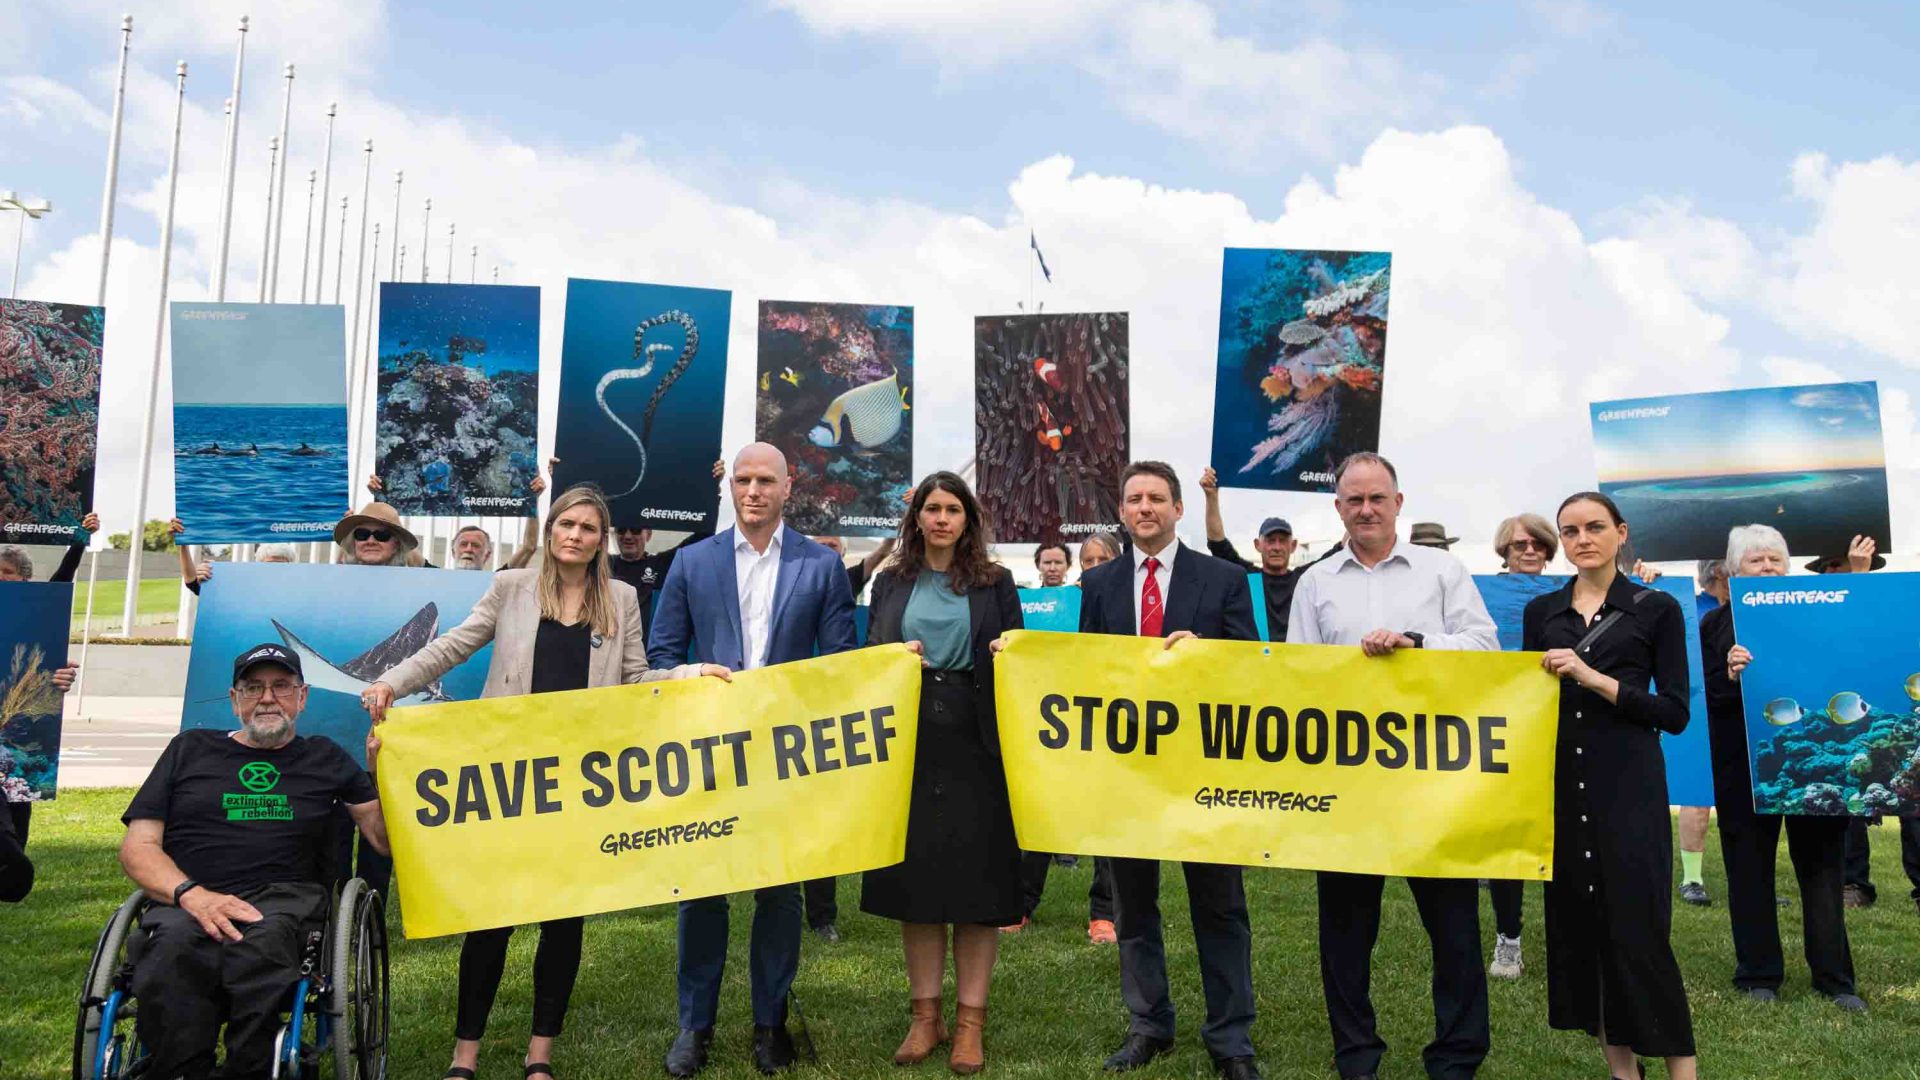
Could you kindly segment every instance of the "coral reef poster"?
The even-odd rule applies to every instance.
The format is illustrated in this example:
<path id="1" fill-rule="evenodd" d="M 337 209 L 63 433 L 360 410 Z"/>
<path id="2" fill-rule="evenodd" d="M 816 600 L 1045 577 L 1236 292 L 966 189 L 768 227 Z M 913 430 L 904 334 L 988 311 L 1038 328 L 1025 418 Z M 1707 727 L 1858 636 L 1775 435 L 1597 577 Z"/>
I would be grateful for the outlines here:
<path id="1" fill-rule="evenodd" d="M 384 486 L 382 498 L 402 514 L 441 516 L 533 516 L 538 502 L 530 486 L 538 474 L 539 288 L 530 286 L 382 283 L 380 296 L 376 470 Z"/>
<path id="2" fill-rule="evenodd" d="M 1681 605 L 1686 630 L 1689 677 L 1689 725 L 1680 735 L 1664 734 L 1661 741 L 1666 767 L 1669 804 L 1685 806 L 1713 806 L 1714 800 L 1699 632 L 1700 611 L 1691 579 L 1683 576 L 1662 576 L 1648 587 L 1668 593 Z M 1521 648 L 1523 611 L 1532 598 L 1562 588 L 1571 579 L 1558 575 L 1493 574 L 1472 577 L 1494 622 L 1502 649 L 1515 652 Z"/>
<path id="3" fill-rule="evenodd" d="M 1920 816 L 1920 658 L 1902 628 L 1920 605 L 1920 573 L 1872 573 L 1813 577 L 1735 577 L 1730 581 L 1735 637 L 1754 657 L 1740 677 L 1756 812 L 1776 814 Z"/>
<path id="4" fill-rule="evenodd" d="M 732 293 L 721 290 L 577 279 L 568 281 L 556 433 L 554 484 L 556 491 L 581 482 L 594 482 L 607 494 L 615 525 L 711 532 L 718 512 L 719 489 L 710 469 L 719 454 Z"/>
<path id="5" fill-rule="evenodd" d="M 104 316 L 101 307 L 0 299 L 0 542 L 60 544 L 73 537 L 86 514 L 92 509 Z"/>
<path id="6" fill-rule="evenodd" d="M 177 541 L 189 544 L 327 540 L 349 502 L 344 308 L 339 306 L 177 302 L 171 305 L 171 364 L 174 407 L 175 514 L 187 528 Z"/>
<path id="7" fill-rule="evenodd" d="M 1391 276 L 1390 253 L 1227 248 L 1224 252 L 1211 461 L 1225 486 L 1331 493 L 1333 470 L 1349 453 L 1378 450 Z"/>
<path id="8" fill-rule="evenodd" d="M 811 535 L 878 536 L 896 533 L 913 485 L 912 438 L 913 308 L 902 306 L 762 301 L 759 307 L 755 437 L 784 451 L 794 479 L 785 519 L 796 529 Z"/>
<path id="9" fill-rule="evenodd" d="M 1129 372 L 1129 316 L 1125 313 L 977 317 L 975 321 L 975 365 L 976 489 L 998 542 L 1027 543 L 1049 542 L 1118 528 L 1119 475 L 1130 459 Z"/>
<path id="10" fill-rule="evenodd" d="M 492 583 L 493 574 L 445 572 L 430 569 L 312 564 L 223 563 L 202 590 L 183 700 L 182 728 L 234 729 L 238 726 L 229 703 L 233 657 L 265 641 L 283 645 L 300 655 L 309 698 L 297 724 L 301 734 L 330 737 L 362 764 L 369 721 L 358 694 L 439 634 L 459 624 Z M 394 704 L 412 705 L 479 697 L 493 648 L 489 644 L 429 687 Z"/>
<path id="11" fill-rule="evenodd" d="M 0 803 L 48 800 L 55 797 L 65 694 L 52 684 L 52 674 L 67 662 L 73 587 L 71 583 L 0 582 Z"/>
<path id="12" fill-rule="evenodd" d="M 1853 535 L 1871 535 L 1883 553 L 1890 549 L 1890 515 L 1877 386 L 1870 382 L 1711 392 L 1593 403 L 1590 407 L 1599 489 L 1613 498 L 1629 523 L 1639 556 L 1652 562 L 1724 557 L 1730 528 L 1757 521 L 1779 529 L 1794 555 L 1844 556 Z"/>

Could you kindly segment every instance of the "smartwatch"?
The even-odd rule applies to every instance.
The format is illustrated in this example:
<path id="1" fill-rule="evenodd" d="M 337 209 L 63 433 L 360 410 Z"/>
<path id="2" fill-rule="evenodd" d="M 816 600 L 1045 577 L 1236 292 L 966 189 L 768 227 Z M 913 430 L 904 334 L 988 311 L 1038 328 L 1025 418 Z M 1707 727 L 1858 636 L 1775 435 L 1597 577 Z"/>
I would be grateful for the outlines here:
<path id="1" fill-rule="evenodd" d="M 196 880 L 190 878 L 180 883 L 172 892 L 172 904 L 178 908 L 183 895 L 192 889 L 200 887 L 200 883 Z"/>
<path id="2" fill-rule="evenodd" d="M 1414 648 L 1424 649 L 1424 634 L 1414 631 L 1403 631 L 1403 635 L 1411 640 Z"/>

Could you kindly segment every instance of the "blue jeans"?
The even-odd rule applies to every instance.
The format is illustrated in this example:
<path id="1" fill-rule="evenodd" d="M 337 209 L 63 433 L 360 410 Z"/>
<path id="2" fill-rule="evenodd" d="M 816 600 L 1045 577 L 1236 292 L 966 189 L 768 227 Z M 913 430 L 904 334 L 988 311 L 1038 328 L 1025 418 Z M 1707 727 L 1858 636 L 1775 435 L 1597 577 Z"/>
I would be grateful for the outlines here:
<path id="1" fill-rule="evenodd" d="M 756 1026 L 780 1026 L 786 1022 L 788 993 L 798 969 L 803 920 L 802 888 L 797 882 L 756 890 L 749 962 L 753 1021 Z M 714 1027 L 728 948 L 730 897 L 719 896 L 681 902 L 678 912 L 678 980 L 679 1023 L 682 1029 L 705 1030 Z"/>

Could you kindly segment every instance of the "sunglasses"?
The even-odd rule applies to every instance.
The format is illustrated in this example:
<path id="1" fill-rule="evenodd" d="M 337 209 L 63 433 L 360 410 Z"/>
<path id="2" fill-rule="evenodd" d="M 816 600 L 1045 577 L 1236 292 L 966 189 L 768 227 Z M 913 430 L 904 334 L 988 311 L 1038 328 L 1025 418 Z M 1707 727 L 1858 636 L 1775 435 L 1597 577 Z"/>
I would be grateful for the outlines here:
<path id="1" fill-rule="evenodd" d="M 1530 538 L 1520 538 L 1510 541 L 1508 549 L 1530 550 L 1544 552 L 1548 550 L 1547 545 Z"/>
<path id="2" fill-rule="evenodd" d="M 355 541 L 366 541 L 371 540 L 386 543 L 391 540 L 394 534 L 390 530 L 382 529 L 356 528 L 351 535 Z"/>

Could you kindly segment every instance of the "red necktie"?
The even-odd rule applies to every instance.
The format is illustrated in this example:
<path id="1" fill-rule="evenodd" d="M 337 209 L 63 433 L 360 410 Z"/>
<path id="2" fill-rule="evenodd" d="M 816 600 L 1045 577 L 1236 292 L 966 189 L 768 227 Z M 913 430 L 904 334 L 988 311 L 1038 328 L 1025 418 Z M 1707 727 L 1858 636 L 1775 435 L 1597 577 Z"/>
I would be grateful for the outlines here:
<path id="1" fill-rule="evenodd" d="M 1157 637 L 1162 636 L 1164 605 L 1160 588 L 1157 582 L 1156 572 L 1160 565 L 1155 557 L 1147 557 L 1143 564 L 1146 574 L 1140 596 L 1140 636 Z"/>

